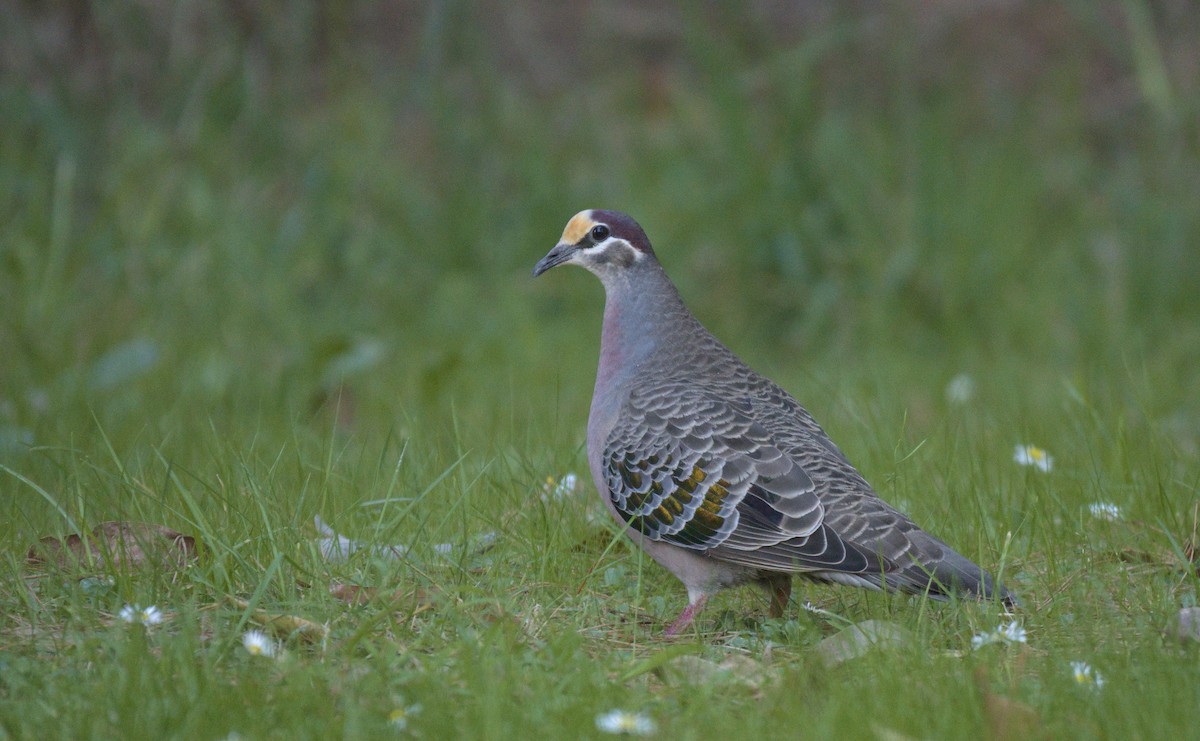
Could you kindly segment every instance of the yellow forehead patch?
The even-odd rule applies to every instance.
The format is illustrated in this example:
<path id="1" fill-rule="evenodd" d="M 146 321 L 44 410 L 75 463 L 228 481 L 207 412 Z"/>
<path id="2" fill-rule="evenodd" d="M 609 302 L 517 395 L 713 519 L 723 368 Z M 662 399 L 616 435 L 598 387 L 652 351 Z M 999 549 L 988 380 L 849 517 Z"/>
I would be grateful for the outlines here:
<path id="1" fill-rule="evenodd" d="M 582 211 L 574 216 L 567 224 L 562 235 L 561 242 L 574 245 L 579 242 L 588 232 L 595 223 L 590 215 L 591 211 Z"/>

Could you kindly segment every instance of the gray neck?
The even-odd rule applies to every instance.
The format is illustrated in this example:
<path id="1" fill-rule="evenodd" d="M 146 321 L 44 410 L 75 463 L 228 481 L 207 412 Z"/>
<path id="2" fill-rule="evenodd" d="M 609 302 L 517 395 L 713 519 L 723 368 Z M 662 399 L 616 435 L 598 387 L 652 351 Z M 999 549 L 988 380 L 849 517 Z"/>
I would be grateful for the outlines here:
<path id="1" fill-rule="evenodd" d="M 694 332 L 696 321 L 683 304 L 677 291 L 659 264 L 651 258 L 633 266 L 604 272 L 600 277 L 606 292 L 606 298 L 597 381 L 598 390 L 619 388 L 640 373 L 652 372 L 657 353 L 681 336 Z"/>

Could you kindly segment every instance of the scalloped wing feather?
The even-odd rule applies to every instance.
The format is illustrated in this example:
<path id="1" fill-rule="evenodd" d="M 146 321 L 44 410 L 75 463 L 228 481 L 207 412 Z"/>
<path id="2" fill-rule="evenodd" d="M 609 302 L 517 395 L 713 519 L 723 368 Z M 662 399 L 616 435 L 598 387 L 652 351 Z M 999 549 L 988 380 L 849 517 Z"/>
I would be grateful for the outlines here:
<path id="1" fill-rule="evenodd" d="M 617 511 L 632 528 L 649 538 L 704 552 L 715 558 L 754 567 L 782 571 L 841 570 L 858 573 L 880 569 L 880 558 L 846 542 L 825 521 L 825 511 L 812 478 L 772 437 L 765 427 L 751 417 L 751 404 L 732 402 L 709 394 L 676 388 L 674 397 L 649 384 L 628 398 L 619 422 L 610 433 L 604 455 L 607 490 Z"/>

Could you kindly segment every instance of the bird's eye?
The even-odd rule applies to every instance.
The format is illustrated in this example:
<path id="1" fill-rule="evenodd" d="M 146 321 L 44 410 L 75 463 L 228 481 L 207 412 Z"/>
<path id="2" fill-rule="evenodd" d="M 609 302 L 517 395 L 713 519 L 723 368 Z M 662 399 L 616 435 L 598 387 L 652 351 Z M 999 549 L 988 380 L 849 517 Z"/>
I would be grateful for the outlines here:
<path id="1" fill-rule="evenodd" d="M 608 227 L 602 224 L 600 224 L 593 227 L 590 233 L 591 238 L 594 243 L 598 243 L 607 239 L 610 235 L 610 231 Z"/>

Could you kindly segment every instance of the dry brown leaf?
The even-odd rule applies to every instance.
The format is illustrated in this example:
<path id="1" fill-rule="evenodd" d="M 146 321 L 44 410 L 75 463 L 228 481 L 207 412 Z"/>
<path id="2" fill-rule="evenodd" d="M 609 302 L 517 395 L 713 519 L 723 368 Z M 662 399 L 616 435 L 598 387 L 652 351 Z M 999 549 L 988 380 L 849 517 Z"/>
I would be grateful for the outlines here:
<path id="1" fill-rule="evenodd" d="M 1017 700 L 993 693 L 984 693 L 984 707 L 989 729 L 989 738 L 999 741 L 1025 741 L 1032 738 L 1040 725 L 1037 713 L 1028 705 Z"/>
<path id="2" fill-rule="evenodd" d="M 438 598 L 438 591 L 417 587 L 386 592 L 378 588 L 334 582 L 328 587 L 332 597 L 352 606 L 357 606 L 372 602 L 382 602 L 387 609 L 409 612 L 414 615 L 433 609 Z"/>
<path id="3" fill-rule="evenodd" d="M 337 599 L 349 605 L 356 606 L 365 604 L 378 596 L 378 588 L 333 582 L 329 588 L 330 594 Z"/>
<path id="4" fill-rule="evenodd" d="M 181 569 L 198 557 L 197 543 L 195 538 L 158 524 L 121 521 L 110 521 L 98 524 L 86 538 L 74 533 L 64 537 L 48 536 L 42 538 L 27 551 L 26 561 L 31 564 L 49 563 L 64 568 L 81 566 L 94 568 L 103 564 L 116 568 L 123 566 L 158 566 L 170 569 Z"/>
<path id="5" fill-rule="evenodd" d="M 981 666 L 976 669 L 974 679 L 983 699 L 984 711 L 988 727 L 988 737 L 994 741 L 1025 741 L 1041 736 L 1037 733 L 1041 727 L 1040 718 L 1032 707 L 1022 702 L 996 693 L 991 690 L 986 668 Z"/>
<path id="6" fill-rule="evenodd" d="M 1174 552 L 1164 548 L 1153 552 L 1128 546 L 1126 546 L 1114 552 L 1117 560 L 1128 563 L 1142 563 L 1168 567 L 1174 569 L 1186 570 L 1188 564 L 1182 563 L 1178 555 Z"/>

